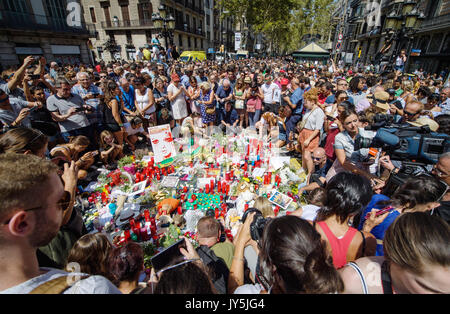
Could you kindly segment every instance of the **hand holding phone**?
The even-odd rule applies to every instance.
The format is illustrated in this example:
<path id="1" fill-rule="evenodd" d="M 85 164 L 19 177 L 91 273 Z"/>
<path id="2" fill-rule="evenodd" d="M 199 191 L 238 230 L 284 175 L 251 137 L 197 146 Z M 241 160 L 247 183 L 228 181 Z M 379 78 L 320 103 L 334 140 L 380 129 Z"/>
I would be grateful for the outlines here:
<path id="1" fill-rule="evenodd" d="M 187 249 L 185 237 L 178 241 L 172 245 L 161 252 L 153 256 L 151 260 L 152 265 L 156 272 L 157 272 L 174 263 L 176 263 L 183 259 L 183 254 L 181 253 L 181 249 Z"/>

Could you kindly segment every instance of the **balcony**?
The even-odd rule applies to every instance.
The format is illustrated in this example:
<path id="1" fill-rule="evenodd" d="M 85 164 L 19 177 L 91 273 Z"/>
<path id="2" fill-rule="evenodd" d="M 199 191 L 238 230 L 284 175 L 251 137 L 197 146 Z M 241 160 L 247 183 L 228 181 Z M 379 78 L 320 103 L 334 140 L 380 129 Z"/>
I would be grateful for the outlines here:
<path id="1" fill-rule="evenodd" d="M 176 24 L 175 29 L 175 30 L 182 31 L 188 33 L 197 35 L 205 37 L 205 33 L 203 30 L 199 29 L 194 29 L 194 28 L 189 26 L 185 24 L 184 25 Z"/>
<path id="2" fill-rule="evenodd" d="M 109 30 L 132 29 L 146 29 L 153 28 L 153 23 L 151 19 L 141 19 L 137 20 L 121 20 L 105 21 L 101 22 L 102 29 Z"/>
<path id="3" fill-rule="evenodd" d="M 26 31 L 53 32 L 51 33 L 70 33 L 76 35 L 86 35 L 90 37 L 96 37 L 96 32 L 95 25 L 82 22 L 80 27 L 74 26 L 69 26 L 65 18 L 58 18 L 41 15 L 30 14 L 18 12 L 7 11 L 3 10 L 0 16 L 0 29 L 8 29 Z"/>
<path id="4" fill-rule="evenodd" d="M 450 14 L 445 14 L 447 15 L 443 15 L 435 17 L 429 18 L 423 21 L 420 32 L 430 31 L 433 30 L 444 29 L 450 27 Z"/>

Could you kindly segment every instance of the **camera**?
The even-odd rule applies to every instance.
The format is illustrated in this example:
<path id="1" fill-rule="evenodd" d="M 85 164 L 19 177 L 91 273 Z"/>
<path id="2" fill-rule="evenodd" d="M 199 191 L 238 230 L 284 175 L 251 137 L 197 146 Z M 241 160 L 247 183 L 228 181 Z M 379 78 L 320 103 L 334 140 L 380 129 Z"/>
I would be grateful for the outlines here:
<path id="1" fill-rule="evenodd" d="M 83 112 L 85 109 L 86 108 L 80 107 L 76 108 L 75 107 L 75 112 Z"/>
<path id="2" fill-rule="evenodd" d="M 251 237 L 253 240 L 258 242 L 261 238 L 265 227 L 269 219 L 264 218 L 262 214 L 258 209 L 254 208 L 250 208 L 245 211 L 245 212 L 241 220 L 242 224 L 243 222 L 244 224 L 247 217 L 250 213 L 255 212 L 252 223 L 250 225 L 250 233 Z"/>
<path id="3" fill-rule="evenodd" d="M 28 76 L 31 78 L 29 79 L 35 80 L 40 78 L 40 75 L 38 74 L 32 74 Z"/>

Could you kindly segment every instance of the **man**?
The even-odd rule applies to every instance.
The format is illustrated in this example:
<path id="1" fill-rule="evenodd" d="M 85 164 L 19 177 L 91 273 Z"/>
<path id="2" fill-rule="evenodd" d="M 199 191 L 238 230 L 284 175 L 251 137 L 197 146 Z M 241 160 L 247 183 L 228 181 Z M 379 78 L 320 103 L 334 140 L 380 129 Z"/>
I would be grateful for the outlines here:
<path id="1" fill-rule="evenodd" d="M 157 34 L 152 38 L 151 42 L 152 46 L 152 61 L 160 61 L 160 53 L 159 48 L 161 45 L 159 39 L 159 35 Z"/>
<path id="2" fill-rule="evenodd" d="M 224 109 L 220 111 L 221 119 L 220 124 L 222 131 L 226 130 L 228 128 L 232 128 L 230 129 L 234 132 L 236 126 L 239 122 L 239 117 L 237 112 L 233 107 L 233 101 L 230 100 L 225 103 L 225 105 Z"/>
<path id="3" fill-rule="evenodd" d="M 69 137 L 72 136 L 84 135 L 91 139 L 92 139 L 92 128 L 84 112 L 86 110 L 92 111 L 91 107 L 84 104 L 84 102 L 81 96 L 71 93 L 71 84 L 64 78 L 58 78 L 55 85 L 57 92 L 55 95 L 50 96 L 47 100 L 47 108 L 50 112 L 54 121 L 58 122 L 63 139 L 67 142 L 69 142 Z M 91 148 L 95 144 L 91 142 Z"/>
<path id="4" fill-rule="evenodd" d="M 136 54 L 136 61 L 140 62 L 141 61 L 143 60 L 144 56 L 143 51 L 143 47 L 139 47 L 139 49 L 137 53 Z"/>
<path id="5" fill-rule="evenodd" d="M 306 77 L 302 77 L 304 78 L 301 78 L 301 84 L 299 80 L 300 79 L 294 78 L 291 80 L 291 85 L 293 92 L 291 96 L 287 98 L 284 95 L 284 100 L 288 103 L 292 110 L 292 115 L 295 116 L 302 116 L 303 106 L 303 96 L 304 92 L 310 89 L 309 85 L 309 81 Z"/>
<path id="6" fill-rule="evenodd" d="M 39 157 L 28 154 L 1 154 L 0 160 L 0 293 L 7 294 L 27 294 L 33 291 L 40 293 L 66 294 L 81 293 L 98 294 L 96 293 L 115 294 L 121 293 L 110 281 L 101 276 L 91 276 L 84 278 L 84 274 L 76 273 L 69 273 L 59 269 L 39 268 L 36 251 L 40 247 L 47 245 L 57 234 L 61 226 L 63 218 L 63 212 L 68 204 L 60 202 L 65 195 L 64 187 L 58 174 L 58 169 L 56 165 Z M 55 284 L 56 288 L 52 288 L 50 284 Z M 46 282 L 50 287 L 45 289 Z"/>
<path id="7" fill-rule="evenodd" d="M 276 84 L 272 82 L 272 78 L 270 74 L 266 74 L 265 78 L 265 82 L 261 87 L 262 90 L 264 94 L 263 109 L 263 113 L 267 112 L 278 113 L 279 107 L 275 99 L 275 91 L 279 88 Z"/>
<path id="8" fill-rule="evenodd" d="M 224 79 L 222 85 L 219 86 L 215 95 L 217 103 L 216 108 L 220 109 L 218 110 L 223 110 L 226 102 L 231 100 L 233 96 L 232 90 L 228 79 Z"/>
<path id="9" fill-rule="evenodd" d="M 348 82 L 343 78 L 338 78 L 336 82 L 336 92 L 339 91 L 347 91 L 348 87 Z M 335 94 L 332 94 L 328 96 L 325 101 L 325 104 L 334 104 L 336 101 Z M 348 97 L 348 101 L 352 103 L 353 105 L 353 101 L 352 97 Z"/>
<path id="10" fill-rule="evenodd" d="M 166 74 L 164 65 L 160 63 L 158 63 L 157 66 L 157 74 L 156 72 L 157 77 L 163 78 L 167 81 L 169 81 L 169 77 Z M 156 80 L 156 77 L 155 78 Z M 154 83 L 154 80 L 153 81 Z"/>
<path id="11" fill-rule="evenodd" d="M 86 104 L 93 108 L 93 111 L 87 113 L 86 116 L 92 126 L 96 129 L 101 125 L 102 121 L 102 111 L 100 106 L 100 102 L 104 99 L 104 95 L 103 91 L 92 83 L 88 73 L 84 72 L 78 72 L 76 76 L 78 83 L 74 86 L 73 86 L 71 91 L 72 93 L 80 96 Z"/>
<path id="12" fill-rule="evenodd" d="M 450 87 L 447 87 L 443 89 L 440 94 L 441 98 L 441 101 L 439 105 L 442 111 L 442 114 L 450 114 Z"/>
<path id="13" fill-rule="evenodd" d="M 124 103 L 124 109 L 123 113 L 125 114 L 129 114 L 133 115 L 136 110 L 135 103 L 135 92 L 134 88 L 127 79 L 123 78 L 122 77 L 119 81 L 120 85 L 120 89 L 122 93 L 121 97 Z"/>
<path id="14" fill-rule="evenodd" d="M 440 180 L 444 182 L 450 186 L 450 151 L 441 155 L 438 161 L 434 166 L 432 173 L 434 175 Z M 447 192 L 440 201 L 441 206 L 438 207 L 431 211 L 431 215 L 435 215 L 440 217 L 449 223 L 450 223 L 450 191 Z"/>
<path id="15" fill-rule="evenodd" d="M 203 68 L 199 68 L 197 71 L 198 75 L 197 77 L 197 81 L 202 82 L 206 82 L 208 81 L 208 77 L 205 74 L 205 72 Z"/>
<path id="16" fill-rule="evenodd" d="M 29 118 L 29 114 L 36 108 L 42 108 L 43 104 L 39 102 L 32 102 L 24 101 L 18 98 L 12 98 L 0 88 L 0 122 L 7 126 L 13 127 L 22 126 L 27 127 L 31 127 L 31 123 Z"/>
<path id="17" fill-rule="evenodd" d="M 216 289 L 220 294 L 226 293 L 229 273 L 234 255 L 234 245 L 228 241 L 223 242 L 219 242 L 221 235 L 221 227 L 220 222 L 211 216 L 205 216 L 200 219 L 197 225 L 198 234 L 197 239 L 199 244 L 199 248 L 197 248 L 197 252 L 205 265 L 207 266 L 212 273 L 212 278 L 211 278 Z"/>
<path id="18" fill-rule="evenodd" d="M 306 191 L 306 192 L 311 191 L 317 188 L 322 187 L 326 184 L 326 176 L 333 163 L 327 158 L 324 148 L 318 146 L 313 152 L 311 156 L 315 167 L 314 171 L 310 177 L 309 184 L 299 189 L 298 195 L 302 195 L 302 193 Z"/>
<path id="19" fill-rule="evenodd" d="M 403 49 L 402 49 L 399 56 L 397 56 L 395 63 L 395 70 L 398 71 L 402 72 L 404 71 L 404 67 L 407 60 L 406 53 L 407 52 Z"/>
<path id="20" fill-rule="evenodd" d="M 150 61 L 151 59 L 151 53 L 149 49 L 151 47 L 147 44 L 146 44 L 144 49 L 143 50 L 143 56 L 144 60 Z"/>
<path id="21" fill-rule="evenodd" d="M 404 109 L 403 110 L 403 117 L 402 122 L 413 122 L 417 120 L 420 116 L 424 108 L 424 104 L 418 101 L 412 101 L 408 103 L 407 103 Z"/>
<path id="22" fill-rule="evenodd" d="M 58 66 L 57 62 L 54 62 L 54 61 L 50 63 L 50 76 L 54 79 L 52 80 L 56 80 L 58 77 Z"/>
<path id="23" fill-rule="evenodd" d="M 192 66 L 190 66 L 184 71 L 184 75 L 181 78 L 181 84 L 183 84 L 187 91 L 188 87 L 189 89 L 190 84 L 189 82 L 190 78 L 193 74 L 193 70 Z"/>

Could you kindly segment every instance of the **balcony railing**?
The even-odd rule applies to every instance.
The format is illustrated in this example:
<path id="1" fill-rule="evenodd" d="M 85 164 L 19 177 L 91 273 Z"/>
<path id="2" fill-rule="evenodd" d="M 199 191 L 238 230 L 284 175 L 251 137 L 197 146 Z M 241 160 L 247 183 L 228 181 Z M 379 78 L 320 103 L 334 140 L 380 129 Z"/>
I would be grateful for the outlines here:
<path id="1" fill-rule="evenodd" d="M 177 24 L 176 23 L 175 30 L 177 30 L 185 32 L 202 36 L 205 36 L 205 32 L 203 30 L 199 29 L 194 29 L 194 28 L 187 25 L 183 25 Z"/>
<path id="2" fill-rule="evenodd" d="M 70 26 L 65 18 L 58 18 L 42 15 L 38 15 L 4 10 L 0 12 L 0 28 L 7 29 L 42 31 L 66 33 L 72 33 L 81 35 L 84 34 L 95 38 L 96 32 L 95 25 L 82 22 L 80 26 Z"/>
<path id="3" fill-rule="evenodd" d="M 150 19 L 140 19 L 138 20 L 119 20 L 105 21 L 101 22 L 102 28 L 107 29 L 112 29 L 110 28 L 117 29 L 137 28 L 141 27 L 144 28 L 153 27 L 153 21 Z"/>
<path id="4" fill-rule="evenodd" d="M 443 15 L 427 19 L 428 20 L 424 20 L 421 26 L 421 29 L 436 28 L 436 27 L 443 28 L 449 27 L 450 23 L 450 14 L 445 14 L 447 15 Z"/>

